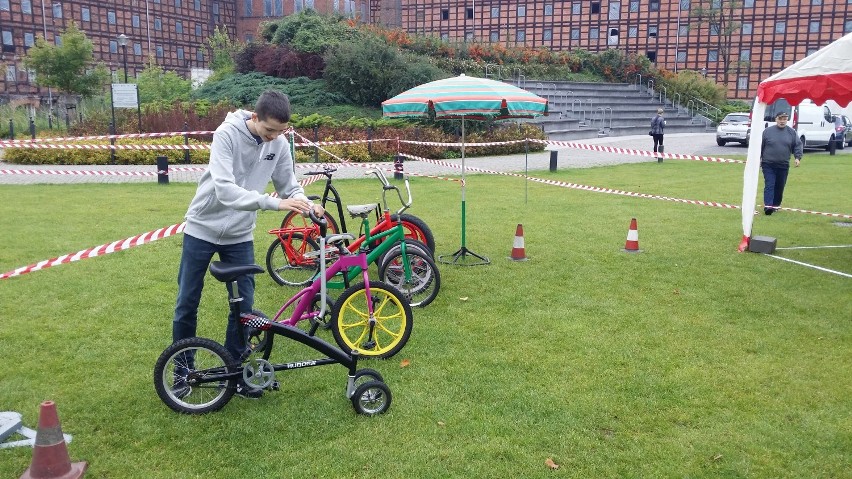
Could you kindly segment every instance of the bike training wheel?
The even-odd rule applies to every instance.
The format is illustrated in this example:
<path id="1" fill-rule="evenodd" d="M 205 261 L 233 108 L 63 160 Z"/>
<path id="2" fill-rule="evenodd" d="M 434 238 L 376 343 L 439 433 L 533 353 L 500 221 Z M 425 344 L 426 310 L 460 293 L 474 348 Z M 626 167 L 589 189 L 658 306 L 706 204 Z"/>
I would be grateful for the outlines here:
<path id="1" fill-rule="evenodd" d="M 398 216 L 401 218 L 405 232 L 405 237 L 420 241 L 428 246 L 430 252 L 434 253 L 436 245 L 432 231 L 423 220 L 413 215 L 404 213 Z M 392 220 L 397 221 L 397 214 L 392 215 Z"/>
<path id="2" fill-rule="evenodd" d="M 264 360 L 269 360 L 272 351 L 275 335 L 268 331 L 252 330 L 249 334 L 248 344 L 253 350 L 253 354 L 257 354 Z M 308 321 L 301 321 L 295 326 L 306 332 L 311 328 L 314 323 L 318 323 L 318 330 L 322 330 L 331 329 L 330 320 L 334 305 L 331 299 L 327 296 L 326 301 L 326 312 L 323 318 L 318 318 Z M 321 294 L 317 294 L 311 304 L 311 311 L 320 311 Z"/>
<path id="3" fill-rule="evenodd" d="M 367 297 L 364 283 L 358 283 L 346 289 L 336 302 L 331 321 L 333 335 L 339 347 L 345 351 L 358 350 L 362 357 L 387 358 L 399 352 L 409 339 L 413 324 L 413 315 L 410 305 L 399 290 L 389 284 L 379 281 L 370 281 L 370 289 L 376 323 L 370 338 L 369 314 L 367 306 Z"/>
<path id="4" fill-rule="evenodd" d="M 281 237 L 277 237 L 271 244 L 266 255 L 266 262 L 267 270 L 274 281 L 280 285 L 304 286 L 310 283 L 319 268 L 317 257 L 319 247 L 310 237 L 305 239 L 303 233 L 294 233 L 283 235 L 283 242 L 292 246 L 292 253 L 295 257 L 290 257 L 283 243 Z"/>
<path id="5" fill-rule="evenodd" d="M 154 370 L 154 386 L 159 397 L 168 407 L 177 412 L 187 414 L 202 414 L 219 410 L 226 405 L 236 391 L 236 378 L 224 379 L 219 381 L 193 383 L 199 379 L 234 372 L 233 359 L 228 351 L 221 344 L 206 338 L 193 337 L 178 341 L 166 348 L 157 360 Z"/>
<path id="6" fill-rule="evenodd" d="M 307 217 L 298 212 L 290 211 L 283 219 L 280 227 L 283 228 L 295 227 L 300 228 L 308 227 L 312 225 L 311 220 Z M 323 217 L 327 222 L 327 235 L 336 234 L 340 232 L 340 229 L 335 219 L 325 210 Z"/>
<path id="7" fill-rule="evenodd" d="M 363 415 L 372 416 L 384 413 L 390 408 L 392 397 L 389 387 L 383 382 L 374 380 L 363 383 L 356 388 L 352 397 L 351 401 L 356 412 Z"/>
<path id="8" fill-rule="evenodd" d="M 424 307 L 432 302 L 438 295 L 440 288 L 440 273 L 433 259 L 418 250 L 407 248 L 406 255 L 410 265 L 411 273 L 411 281 L 406 283 L 402 250 L 397 248 L 386 256 L 385 261 L 379 266 L 379 279 L 397 288 L 409 302 L 412 307 Z"/>
<path id="9" fill-rule="evenodd" d="M 408 238 L 403 240 L 406 244 L 406 251 L 415 250 L 434 260 L 434 254 L 427 248 L 429 247 L 420 241 Z M 401 245 L 397 243 L 379 256 L 374 263 L 380 268 L 385 263 L 386 259 L 392 254 L 401 250 Z"/>

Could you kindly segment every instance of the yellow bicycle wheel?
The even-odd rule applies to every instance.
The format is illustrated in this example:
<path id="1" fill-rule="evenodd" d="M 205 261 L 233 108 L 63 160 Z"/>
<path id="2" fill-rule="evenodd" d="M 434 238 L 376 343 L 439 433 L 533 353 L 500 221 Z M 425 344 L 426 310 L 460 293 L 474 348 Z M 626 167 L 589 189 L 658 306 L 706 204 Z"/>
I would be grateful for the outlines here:
<path id="1" fill-rule="evenodd" d="M 370 281 L 370 297 L 368 298 L 364 283 L 355 284 L 343 292 L 336 302 L 332 315 L 332 329 L 335 340 L 340 348 L 348 352 L 356 350 L 364 357 L 388 358 L 399 352 L 409 339 L 413 324 L 413 316 L 411 308 L 400 291 L 387 283 L 376 281 Z M 371 320 L 368 307 L 368 299 L 372 305 L 374 322 Z"/>

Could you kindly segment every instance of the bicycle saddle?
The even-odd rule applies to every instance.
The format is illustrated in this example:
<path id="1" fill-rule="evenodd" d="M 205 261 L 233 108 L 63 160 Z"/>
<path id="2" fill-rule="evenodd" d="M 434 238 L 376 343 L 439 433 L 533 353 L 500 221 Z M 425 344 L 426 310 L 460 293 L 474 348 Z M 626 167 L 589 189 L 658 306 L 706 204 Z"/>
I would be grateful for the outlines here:
<path id="1" fill-rule="evenodd" d="M 376 209 L 378 205 L 374 203 L 375 204 L 353 205 L 347 205 L 347 209 L 349 213 L 353 218 L 359 216 L 364 217 Z"/>
<path id="2" fill-rule="evenodd" d="M 214 276 L 214 278 L 222 282 L 229 282 L 233 281 L 239 277 L 250 274 L 256 274 L 265 272 L 264 268 L 255 264 L 238 264 L 226 263 L 219 261 L 213 261 L 209 268 L 210 273 Z"/>

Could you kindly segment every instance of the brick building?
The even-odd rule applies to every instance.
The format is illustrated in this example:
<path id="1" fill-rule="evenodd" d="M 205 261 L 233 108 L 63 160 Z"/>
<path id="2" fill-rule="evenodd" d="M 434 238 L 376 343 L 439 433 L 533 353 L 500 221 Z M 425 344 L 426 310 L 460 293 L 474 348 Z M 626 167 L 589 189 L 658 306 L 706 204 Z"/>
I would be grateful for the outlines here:
<path id="1" fill-rule="evenodd" d="M 320 12 L 364 17 L 368 11 L 366 0 L 67 0 L 0 0 L 0 63 L 6 67 L 5 75 L 0 76 L 0 100 L 47 98 L 48 90 L 34 86 L 32 74 L 26 71 L 22 59 L 38 37 L 44 37 L 48 42 L 57 43 L 61 34 L 73 20 L 93 43 L 95 61 L 104 63 L 114 74 L 116 81 L 123 81 L 125 56 L 128 76 L 133 77 L 143 69 L 149 57 L 167 71 L 174 71 L 187 78 L 193 70 L 207 68 L 209 52 L 205 49 L 205 41 L 217 27 L 225 29 L 232 37 L 245 41 L 253 38 L 261 21 L 272 21 L 307 8 L 312 8 Z M 121 47 L 119 37 L 126 35 L 126 46 Z"/>
<path id="2" fill-rule="evenodd" d="M 558 51 L 580 48 L 596 53 L 609 48 L 645 55 L 658 66 L 675 72 L 684 69 L 706 72 L 707 76 L 728 85 L 729 98 L 749 99 L 754 97 L 759 82 L 852 30 L 852 0 L 664 0 L 542 0 L 524 1 L 502 0 L 370 0 L 371 21 L 401 28 L 407 32 L 437 35 L 449 41 L 475 41 L 546 48 Z M 726 13 L 732 4 L 731 13 L 716 21 L 700 21 L 697 17 L 698 10 L 721 6 Z M 729 38 L 725 35 L 726 19 L 736 28 Z"/>

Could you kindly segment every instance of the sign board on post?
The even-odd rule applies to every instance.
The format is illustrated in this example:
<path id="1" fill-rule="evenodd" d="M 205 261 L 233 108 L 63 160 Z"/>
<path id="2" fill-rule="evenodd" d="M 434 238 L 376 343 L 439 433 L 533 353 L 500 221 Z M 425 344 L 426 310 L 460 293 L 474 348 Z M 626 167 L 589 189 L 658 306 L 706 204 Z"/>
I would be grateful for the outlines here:
<path id="1" fill-rule="evenodd" d="M 138 103 L 137 85 L 129 83 L 112 83 L 112 88 L 113 104 L 115 108 L 138 108 L 139 104 Z"/>

